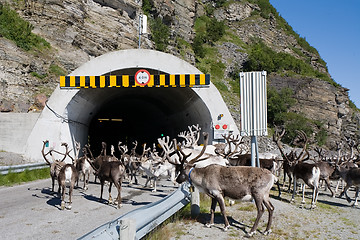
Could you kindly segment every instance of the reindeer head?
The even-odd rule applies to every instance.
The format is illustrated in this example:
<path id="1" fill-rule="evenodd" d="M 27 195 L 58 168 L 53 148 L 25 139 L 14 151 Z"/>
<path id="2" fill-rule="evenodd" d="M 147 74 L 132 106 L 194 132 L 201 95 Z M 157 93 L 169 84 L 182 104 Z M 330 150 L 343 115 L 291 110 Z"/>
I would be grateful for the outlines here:
<path id="1" fill-rule="evenodd" d="M 204 144 L 202 149 L 198 156 L 197 156 L 189 161 L 186 160 L 191 156 L 191 153 L 187 155 L 182 151 L 180 145 L 177 144 L 175 139 L 174 138 L 174 143 L 177 147 L 176 152 L 178 154 L 180 161 L 181 159 L 180 164 L 179 164 L 172 162 L 170 158 L 168 158 L 168 161 L 176 166 L 176 174 L 178 174 L 177 179 L 176 177 L 176 182 L 181 183 L 187 180 L 188 177 L 187 170 L 194 166 L 195 163 L 203 159 L 200 159 L 201 155 L 202 156 L 206 149 L 208 142 L 208 140 L 209 134 L 205 132 L 203 133 L 204 137 Z"/>

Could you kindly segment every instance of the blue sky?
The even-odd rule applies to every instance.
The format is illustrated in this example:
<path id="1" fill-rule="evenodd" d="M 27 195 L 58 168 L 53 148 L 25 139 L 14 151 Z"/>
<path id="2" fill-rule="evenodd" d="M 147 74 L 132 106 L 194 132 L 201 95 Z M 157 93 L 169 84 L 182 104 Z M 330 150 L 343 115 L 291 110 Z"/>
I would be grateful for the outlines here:
<path id="1" fill-rule="evenodd" d="M 270 3 L 276 8 L 279 13 L 300 36 L 306 38 L 310 45 L 316 48 L 322 58 L 327 64 L 329 72 L 334 80 L 342 86 L 349 89 L 349 98 L 360 108 L 360 0 L 346 0 L 342 1 L 334 0 L 270 0 Z"/>

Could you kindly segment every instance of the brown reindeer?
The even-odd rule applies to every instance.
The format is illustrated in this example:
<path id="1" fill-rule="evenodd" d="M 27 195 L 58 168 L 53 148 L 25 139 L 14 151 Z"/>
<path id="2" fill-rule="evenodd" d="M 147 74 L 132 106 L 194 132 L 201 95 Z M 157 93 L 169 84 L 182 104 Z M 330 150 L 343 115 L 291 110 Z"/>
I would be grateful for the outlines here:
<path id="1" fill-rule="evenodd" d="M 47 164 L 50 165 L 50 174 L 52 181 L 52 190 L 50 191 L 54 192 L 54 188 L 55 182 L 58 178 L 58 175 L 62 167 L 65 166 L 66 163 L 64 161 L 66 158 L 68 150 L 67 147 L 68 147 L 67 144 L 62 144 L 66 149 L 65 148 L 65 153 L 62 153 L 52 149 L 45 153 L 45 149 L 46 145 L 50 142 L 48 140 L 44 140 L 46 141 L 43 141 L 42 155 Z M 63 155 L 63 159 L 59 160 L 54 159 L 53 152 L 57 153 L 58 154 Z M 47 159 L 47 157 L 49 154 L 52 158 L 52 160 Z M 58 192 L 60 192 L 60 186 L 59 184 Z"/>
<path id="2" fill-rule="evenodd" d="M 117 207 L 120 208 L 121 206 L 121 191 L 123 176 L 124 178 L 125 168 L 121 161 L 97 161 L 98 165 L 96 167 L 93 161 L 87 157 L 86 158 L 86 159 L 90 164 L 95 171 L 95 173 L 98 177 L 100 181 L 101 187 L 100 201 L 102 201 L 103 189 L 106 180 L 110 183 L 109 188 L 109 193 L 108 204 L 112 203 L 111 191 L 112 183 L 116 186 L 118 193 L 117 197 L 115 201 L 116 203 L 117 201 Z"/>
<path id="3" fill-rule="evenodd" d="M 271 230 L 272 218 L 274 210 L 274 206 L 271 204 L 269 194 L 272 186 L 276 178 L 271 172 L 266 169 L 243 166 L 236 166 L 232 167 L 213 164 L 203 168 L 194 168 L 194 163 L 198 162 L 205 151 L 208 139 L 208 134 L 204 133 L 204 144 L 203 149 L 197 157 L 189 161 L 186 159 L 191 155 L 185 155 L 180 148 L 181 164 L 176 164 L 179 175 L 176 182 L 180 183 L 187 181 L 212 198 L 211 211 L 211 218 L 209 226 L 213 225 L 214 221 L 214 214 L 217 203 L 219 203 L 221 211 L 224 217 L 226 231 L 230 225 L 227 218 L 225 207 L 225 202 L 224 197 L 228 197 L 232 199 L 241 199 L 248 195 L 251 195 L 255 201 L 257 209 L 257 216 L 255 222 L 248 235 L 251 236 L 255 234 L 259 221 L 265 210 L 267 207 L 269 214 L 268 223 L 264 235 L 270 234 Z"/>

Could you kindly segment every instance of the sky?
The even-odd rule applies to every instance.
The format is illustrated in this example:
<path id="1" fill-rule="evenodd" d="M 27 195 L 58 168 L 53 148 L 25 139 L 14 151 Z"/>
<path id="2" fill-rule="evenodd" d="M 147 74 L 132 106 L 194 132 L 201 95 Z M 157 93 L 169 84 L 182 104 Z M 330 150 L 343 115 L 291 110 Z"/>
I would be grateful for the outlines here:
<path id="1" fill-rule="evenodd" d="M 317 49 L 321 57 L 327 64 L 328 69 L 331 76 L 341 86 L 349 89 L 349 97 L 355 104 L 360 109 L 360 0 L 345 0 L 341 1 L 335 0 L 270 0 L 270 3 L 275 7 L 277 11 L 300 36 L 305 38 L 309 44 Z"/>

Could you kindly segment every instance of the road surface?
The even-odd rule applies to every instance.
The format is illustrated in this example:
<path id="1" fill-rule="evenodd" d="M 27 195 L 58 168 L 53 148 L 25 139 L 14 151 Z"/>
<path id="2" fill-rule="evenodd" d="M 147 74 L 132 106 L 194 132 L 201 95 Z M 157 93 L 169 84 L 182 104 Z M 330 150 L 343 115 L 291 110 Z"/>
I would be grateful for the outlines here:
<path id="1" fill-rule="evenodd" d="M 150 188 L 144 188 L 145 178 L 139 179 L 140 185 L 134 185 L 128 186 L 127 181 L 124 182 L 122 190 L 122 208 L 117 209 L 115 205 L 108 205 L 107 202 L 99 202 L 100 190 L 100 184 L 90 181 L 89 189 L 83 192 L 82 188 L 78 188 L 73 191 L 73 199 L 72 210 L 61 210 L 60 205 L 60 199 L 57 194 L 51 192 L 51 179 L 40 180 L 11 187 L 0 187 L 0 239 L 75 239 L 80 237 L 100 226 L 107 222 L 111 221 L 132 210 L 145 205 L 159 200 L 176 190 L 176 188 L 170 181 L 162 180 L 158 184 L 157 192 L 153 193 Z M 105 185 L 103 198 L 108 199 L 108 187 Z M 116 188 L 112 186 L 112 197 L 116 199 L 117 193 Z M 83 186 L 81 181 L 78 186 Z M 54 188 L 57 190 L 57 183 Z M 69 196 L 66 195 L 66 202 Z"/>

